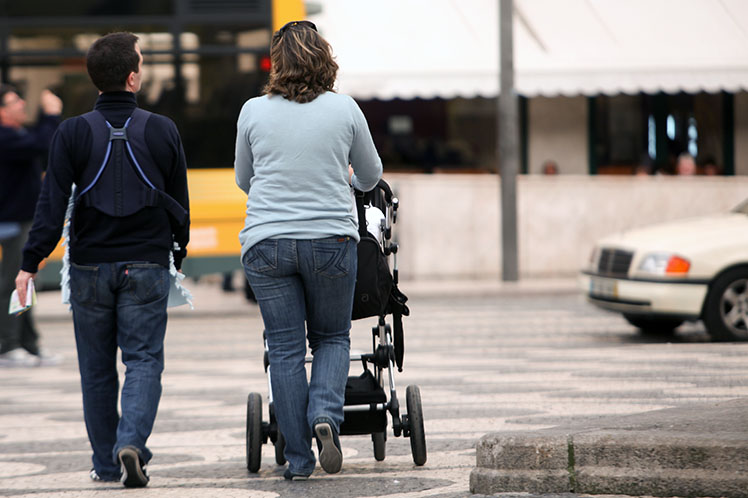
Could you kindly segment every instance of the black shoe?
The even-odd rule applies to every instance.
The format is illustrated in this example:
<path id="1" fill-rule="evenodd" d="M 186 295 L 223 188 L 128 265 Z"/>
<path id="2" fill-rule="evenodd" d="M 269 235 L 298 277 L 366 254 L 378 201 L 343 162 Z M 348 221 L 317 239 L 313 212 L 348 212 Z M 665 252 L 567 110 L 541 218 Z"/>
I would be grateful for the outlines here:
<path id="1" fill-rule="evenodd" d="M 284 473 L 284 478 L 285 480 L 294 481 L 305 481 L 309 479 L 310 475 L 311 474 L 300 474 L 292 472 L 290 469 L 286 469 Z"/>
<path id="2" fill-rule="evenodd" d="M 118 459 L 121 465 L 122 473 L 121 481 L 125 487 L 131 488 L 138 487 L 145 487 L 149 481 L 149 477 L 145 468 L 145 464 L 141 460 L 139 452 L 134 446 L 127 446 L 118 451 Z"/>
<path id="3" fill-rule="evenodd" d="M 91 469 L 89 476 L 92 481 L 97 482 L 120 482 L 120 477 L 116 477 L 100 476 L 95 469 Z"/>
<path id="4" fill-rule="evenodd" d="M 326 420 L 322 420 L 314 423 L 314 432 L 316 436 L 319 453 L 319 461 L 322 469 L 329 473 L 336 473 L 341 470 L 343 458 L 338 435 L 332 424 Z"/>

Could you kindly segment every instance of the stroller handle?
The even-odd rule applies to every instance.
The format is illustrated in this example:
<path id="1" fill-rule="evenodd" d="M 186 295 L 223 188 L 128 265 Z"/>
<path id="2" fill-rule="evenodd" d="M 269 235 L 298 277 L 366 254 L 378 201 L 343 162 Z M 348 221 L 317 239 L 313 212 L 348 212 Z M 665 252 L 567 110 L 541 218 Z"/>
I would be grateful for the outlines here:
<path id="1" fill-rule="evenodd" d="M 376 187 L 375 188 L 382 190 L 385 196 L 385 199 L 388 204 L 392 203 L 393 195 L 392 191 L 388 183 L 384 179 L 380 179 Z"/>
<path id="2" fill-rule="evenodd" d="M 363 197 L 368 194 L 371 195 L 376 190 L 381 190 L 387 203 L 391 204 L 393 200 L 393 194 L 391 189 L 388 183 L 384 180 L 380 179 L 378 183 L 371 191 L 367 192 L 363 192 L 357 189 L 354 189 L 357 197 Z"/>

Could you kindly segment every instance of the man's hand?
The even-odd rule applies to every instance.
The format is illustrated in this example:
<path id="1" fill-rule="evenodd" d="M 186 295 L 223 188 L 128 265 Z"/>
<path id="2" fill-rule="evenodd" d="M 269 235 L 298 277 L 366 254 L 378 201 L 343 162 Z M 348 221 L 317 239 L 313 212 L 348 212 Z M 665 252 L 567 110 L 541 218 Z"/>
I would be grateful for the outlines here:
<path id="1" fill-rule="evenodd" d="M 52 115 L 56 116 L 61 114 L 63 105 L 61 99 L 49 90 L 45 89 L 40 96 L 40 105 L 43 113 L 47 115 Z"/>
<path id="2" fill-rule="evenodd" d="M 21 270 L 20 270 L 17 276 L 15 281 L 16 285 L 16 289 L 21 306 L 26 306 L 26 297 L 29 281 L 35 277 L 35 273 L 31 273 Z"/>

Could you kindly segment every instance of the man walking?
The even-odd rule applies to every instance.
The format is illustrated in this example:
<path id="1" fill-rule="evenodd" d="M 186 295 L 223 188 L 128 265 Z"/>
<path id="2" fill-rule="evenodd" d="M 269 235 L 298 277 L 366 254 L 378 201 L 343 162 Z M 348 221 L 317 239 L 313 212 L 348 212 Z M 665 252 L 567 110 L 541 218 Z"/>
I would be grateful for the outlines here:
<path id="1" fill-rule="evenodd" d="M 176 125 L 168 118 L 138 109 L 135 94 L 141 88 L 142 57 L 135 34 L 120 32 L 99 38 L 89 49 L 86 60 L 89 76 L 101 93 L 92 112 L 62 122 L 52 141 L 49 166 L 15 286 L 23 291 L 37 270 L 39 262 L 52 251 L 60 236 L 73 183 L 75 203 L 70 228 L 70 289 L 86 426 L 93 451 L 91 478 L 96 481 L 122 481 L 126 487 L 145 487 L 149 479 L 144 467 L 153 455 L 145 445 L 153 426 L 161 393 L 161 375 L 164 365 L 163 344 L 167 318 L 170 251 L 179 270 L 189 236 L 188 198 L 185 157 Z M 119 346 L 126 369 L 121 395 L 121 417 L 117 409 L 118 385 L 116 354 Z"/>
<path id="2" fill-rule="evenodd" d="M 40 349 L 31 310 L 19 316 L 8 315 L 10 293 L 15 288 L 14 279 L 20 267 L 23 244 L 26 240 L 34 215 L 34 210 L 42 184 L 41 158 L 46 154 L 53 134 L 59 124 L 62 107 L 62 101 L 49 90 L 44 90 L 40 96 L 40 115 L 35 127 L 24 128 L 27 117 L 26 101 L 10 85 L 0 85 L 0 245 L 2 249 L 2 259 L 0 263 L 0 366 L 11 367 L 37 366 L 43 363 L 52 365 L 60 359 Z"/>

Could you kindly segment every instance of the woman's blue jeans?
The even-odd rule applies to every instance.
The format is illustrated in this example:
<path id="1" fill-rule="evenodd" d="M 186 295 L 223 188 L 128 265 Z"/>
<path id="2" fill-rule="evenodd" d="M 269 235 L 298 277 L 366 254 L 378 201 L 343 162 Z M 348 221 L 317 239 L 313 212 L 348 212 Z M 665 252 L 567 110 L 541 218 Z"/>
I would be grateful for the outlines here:
<path id="1" fill-rule="evenodd" d="M 329 419 L 338 431 L 343 419 L 344 396 L 350 361 L 350 326 L 357 266 L 356 241 L 349 237 L 341 236 L 314 240 L 267 239 L 255 245 L 246 252 L 243 259 L 245 271 L 259 304 L 264 323 L 269 352 L 270 373 L 276 418 L 286 442 L 285 455 L 292 473 L 311 474 L 317 462 L 311 448 L 313 422 L 318 419 Z M 308 382 L 304 363 L 307 339 L 313 356 L 311 378 Z"/>
<path id="2" fill-rule="evenodd" d="M 158 264 L 139 262 L 85 264 L 70 266 L 71 301 L 83 398 L 84 417 L 89 438 L 93 451 L 93 467 L 101 478 L 107 480 L 119 478 L 120 468 L 116 456 L 121 447 L 131 445 L 138 449 L 144 461 L 148 462 L 152 455 L 145 445 L 153 426 L 161 394 L 161 376 L 164 366 L 163 346 L 167 319 L 166 309 L 169 285 L 168 269 Z M 125 378 L 121 394 L 121 417 L 117 408 L 119 386 L 116 359 L 118 346 L 122 352 L 122 360 L 126 367 Z"/>

